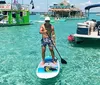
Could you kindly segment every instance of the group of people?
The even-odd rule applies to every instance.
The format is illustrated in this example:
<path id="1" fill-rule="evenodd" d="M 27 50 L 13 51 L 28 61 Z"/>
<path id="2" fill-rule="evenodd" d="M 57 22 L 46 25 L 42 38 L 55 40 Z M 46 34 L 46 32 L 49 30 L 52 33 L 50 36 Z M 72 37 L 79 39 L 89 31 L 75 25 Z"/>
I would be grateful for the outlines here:
<path id="1" fill-rule="evenodd" d="M 85 22 L 83 22 L 89 26 L 89 34 L 92 34 L 90 33 L 95 31 L 96 22 L 97 21 L 93 19 L 91 20 Z"/>

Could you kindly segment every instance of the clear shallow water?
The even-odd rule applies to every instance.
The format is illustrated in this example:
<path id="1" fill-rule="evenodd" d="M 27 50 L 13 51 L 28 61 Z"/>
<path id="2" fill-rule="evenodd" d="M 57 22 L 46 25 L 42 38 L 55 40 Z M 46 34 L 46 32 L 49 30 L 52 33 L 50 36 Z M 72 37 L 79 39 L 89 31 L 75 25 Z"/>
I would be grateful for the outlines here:
<path id="1" fill-rule="evenodd" d="M 45 80 L 41 79 L 39 79 L 36 75 L 36 69 L 41 59 L 41 44 L 40 39 L 41 41 L 41 36 L 39 33 L 39 28 L 42 23 L 34 23 L 34 25 L 18 27 L 10 27 L 0 28 L 0 85 L 99 85 L 100 83 L 100 40 L 94 40 L 96 41 L 89 40 L 91 41 L 87 40 L 86 41 L 78 45 L 74 44 L 76 45 L 70 44 L 67 40 L 67 36 L 76 32 L 76 24 L 77 22 L 81 22 L 84 20 L 69 20 L 65 22 L 59 22 L 51 23 L 54 25 L 56 34 L 56 42 L 57 48 L 59 51 L 61 55 L 68 63 L 67 65 L 61 65 L 61 71 L 58 76 L 52 79 Z M 30 16 L 30 19 L 34 21 L 33 22 L 36 20 L 44 20 L 37 15 L 35 16 Z M 47 47 L 46 55 L 51 55 Z M 98 18 L 98 17 L 94 15 L 91 15 L 91 17 L 99 19 Z M 55 52 L 56 55 L 59 59 L 59 57 L 56 51 Z"/>

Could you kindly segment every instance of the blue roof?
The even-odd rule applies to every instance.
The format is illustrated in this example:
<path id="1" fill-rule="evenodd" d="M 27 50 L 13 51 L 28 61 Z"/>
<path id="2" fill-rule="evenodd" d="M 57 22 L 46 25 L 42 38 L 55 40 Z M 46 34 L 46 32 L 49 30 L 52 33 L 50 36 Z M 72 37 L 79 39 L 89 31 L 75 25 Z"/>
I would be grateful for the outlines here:
<path id="1" fill-rule="evenodd" d="M 100 4 L 93 4 L 95 5 L 90 5 L 86 7 L 85 6 L 85 10 L 89 10 L 90 8 L 99 7 L 100 7 Z"/>

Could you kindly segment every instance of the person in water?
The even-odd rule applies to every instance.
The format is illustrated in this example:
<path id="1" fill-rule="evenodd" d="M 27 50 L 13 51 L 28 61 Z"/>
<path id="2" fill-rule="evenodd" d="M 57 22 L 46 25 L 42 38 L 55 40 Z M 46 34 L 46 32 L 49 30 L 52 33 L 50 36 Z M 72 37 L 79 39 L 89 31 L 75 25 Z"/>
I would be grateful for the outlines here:
<path id="1" fill-rule="evenodd" d="M 49 48 L 50 52 L 51 52 L 52 60 L 54 64 L 56 63 L 54 59 L 55 57 L 53 47 L 54 44 L 55 46 L 55 33 L 54 28 L 50 23 L 50 18 L 48 17 L 45 18 L 45 23 L 41 25 L 40 30 L 40 34 L 42 34 L 41 45 L 42 43 L 42 61 L 43 59 L 42 64 L 45 64 L 45 55 L 46 47 L 48 44 Z M 51 42 L 53 41 L 53 43 Z M 52 41 L 51 40 L 52 38 Z"/>

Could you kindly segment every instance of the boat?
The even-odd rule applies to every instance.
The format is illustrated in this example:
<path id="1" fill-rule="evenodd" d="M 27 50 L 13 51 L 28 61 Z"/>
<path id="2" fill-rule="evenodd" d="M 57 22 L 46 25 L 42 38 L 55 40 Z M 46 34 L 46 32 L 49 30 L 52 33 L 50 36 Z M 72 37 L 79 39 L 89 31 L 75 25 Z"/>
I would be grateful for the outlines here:
<path id="1" fill-rule="evenodd" d="M 37 23 L 44 23 L 46 21 L 42 20 L 37 20 L 33 22 Z"/>
<path id="2" fill-rule="evenodd" d="M 19 3 L 15 0 L 14 1 L 13 3 L 8 3 L 0 1 L 0 27 L 16 26 L 29 25 L 33 24 L 31 22 L 30 24 L 29 15 L 29 5 L 21 4 Z"/>
<path id="3" fill-rule="evenodd" d="M 96 7 L 100 7 L 100 4 L 92 4 L 94 5 L 90 5 L 86 7 L 85 6 L 85 11 L 87 15 L 86 14 L 86 18 L 87 20 L 85 22 L 81 23 L 77 23 L 77 29 L 75 34 L 70 34 L 74 37 L 74 41 L 73 39 L 72 41 L 76 42 L 81 41 L 84 39 L 90 39 L 95 40 L 96 39 L 100 39 L 100 21 L 96 21 L 95 19 L 89 20 L 89 17 L 90 9 Z M 70 37 L 69 35 L 68 37 Z M 70 40 L 70 41 L 71 41 L 72 40 Z"/>
<path id="4" fill-rule="evenodd" d="M 45 23 L 45 20 L 35 20 L 37 21 L 33 21 L 36 23 Z M 50 21 L 50 23 L 54 23 L 55 22 L 52 18 Z"/>

